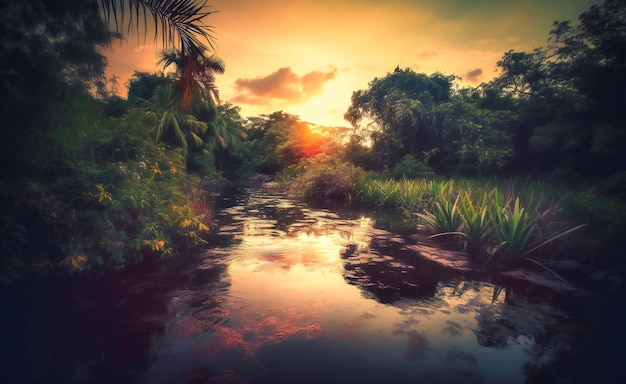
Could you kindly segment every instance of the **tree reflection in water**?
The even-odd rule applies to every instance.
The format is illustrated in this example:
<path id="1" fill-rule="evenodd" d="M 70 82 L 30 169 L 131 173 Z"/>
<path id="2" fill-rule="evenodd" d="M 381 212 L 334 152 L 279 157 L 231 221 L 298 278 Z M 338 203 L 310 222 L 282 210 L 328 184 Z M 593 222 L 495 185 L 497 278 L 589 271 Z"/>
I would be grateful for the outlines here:
<path id="1" fill-rule="evenodd" d="M 21 300 L 33 303 L 32 309 L 17 311 L 14 322 L 3 319 L 3 329 L 16 329 L 17 338 L 5 331 L 4 355 L 11 356 L 9 368 L 1 378 L 16 379 L 20 373 L 34 379 L 45 377 L 64 382 L 203 383 L 357 382 L 502 383 L 541 382 L 546 378 L 557 379 L 564 374 L 563 361 L 578 364 L 574 375 L 563 376 L 572 382 L 584 375 L 581 356 L 572 356 L 584 328 L 561 304 L 564 296 L 529 284 L 502 280 L 481 271 L 448 269 L 417 254 L 409 239 L 376 227 L 376 216 L 366 212 L 342 212 L 310 207 L 293 200 L 254 189 L 239 192 L 213 206 L 218 228 L 206 253 L 182 260 L 174 270 L 155 269 L 117 273 L 84 286 L 69 286 L 62 292 L 45 292 L 41 296 L 23 291 Z M 48 350 L 28 351 L 19 344 L 27 333 L 32 340 L 51 342 Z M 11 295 L 3 294 L 3 308 L 7 307 Z M 43 324 L 45 330 L 33 331 L 33 324 Z M 41 361 L 55 362 L 43 367 Z"/>
<path id="2" fill-rule="evenodd" d="M 202 285 L 213 284 L 212 292 L 223 291 L 228 282 L 222 278 L 225 271 L 224 266 L 215 265 L 210 273 L 204 275 L 201 271 L 163 270 L 160 265 L 144 264 L 137 267 L 92 278 L 86 284 L 84 280 L 67 278 L 62 281 L 41 282 L 39 286 L 31 282 L 29 286 L 12 286 L 3 291 L 1 297 L 3 311 L 2 322 L 3 335 L 2 350 L 3 361 L 12 363 L 4 365 L 0 377 L 2 383 L 60 382 L 69 383 L 121 383 L 130 382 L 153 363 L 153 342 L 166 330 L 168 316 L 172 310 L 171 292 L 181 286 L 191 287 Z M 189 293 L 193 302 L 198 303 L 200 298 Z"/>

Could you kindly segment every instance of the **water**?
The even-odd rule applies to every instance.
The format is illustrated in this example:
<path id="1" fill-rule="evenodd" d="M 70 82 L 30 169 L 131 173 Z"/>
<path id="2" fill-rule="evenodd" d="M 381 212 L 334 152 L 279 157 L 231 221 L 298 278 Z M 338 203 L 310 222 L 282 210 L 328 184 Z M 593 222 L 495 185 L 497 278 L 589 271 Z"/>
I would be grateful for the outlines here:
<path id="1" fill-rule="evenodd" d="M 151 265 L 94 279 L 88 284 L 69 282 L 61 287 L 13 287 L 2 293 L 3 382 L 132 383 L 457 383 L 610 382 L 624 375 L 623 335 L 615 333 L 624 318 L 620 308 L 613 303 L 607 319 L 598 322 L 581 303 L 604 309 L 607 300 L 554 291 L 530 284 L 506 280 L 480 272 L 452 270 L 425 259 L 406 248 L 412 239 L 378 228 L 376 213 L 317 208 L 258 188 L 245 189 L 216 200 L 214 209 L 220 229 L 207 252 L 180 262 L 177 268 L 166 269 Z"/>

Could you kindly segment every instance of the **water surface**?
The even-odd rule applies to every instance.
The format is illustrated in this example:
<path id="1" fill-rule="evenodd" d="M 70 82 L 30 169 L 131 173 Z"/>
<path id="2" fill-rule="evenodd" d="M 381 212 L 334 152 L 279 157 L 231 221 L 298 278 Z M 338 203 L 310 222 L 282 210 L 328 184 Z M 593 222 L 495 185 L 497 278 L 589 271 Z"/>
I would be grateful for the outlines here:
<path id="1" fill-rule="evenodd" d="M 20 300 L 33 300 L 31 307 L 18 309 L 15 323 L 7 325 L 30 332 L 35 321 L 42 325 L 34 334 L 20 336 L 23 342 L 17 351 L 4 348 L 5 362 L 13 362 L 5 378 L 37 381 L 45 377 L 56 379 L 48 382 L 217 383 L 484 383 L 575 382 L 593 377 L 601 381 L 624 372 L 617 364 L 607 363 L 604 372 L 593 372 L 598 363 L 576 349 L 592 345 L 597 336 L 586 320 L 574 316 L 576 304 L 585 299 L 518 282 L 505 281 L 480 272 L 449 270 L 406 249 L 414 239 L 379 228 L 376 213 L 324 209 L 311 206 L 259 188 L 247 188 L 223 198 L 216 197 L 214 209 L 219 229 L 209 250 L 185 260 L 174 273 L 155 269 L 132 271 L 98 280 L 87 286 L 68 286 L 64 298 L 18 293 L 4 295 L 2 316 Z M 563 367 L 583 360 L 594 368 L 590 370 L 577 366 Z M 601 353 L 620 359 L 606 348 Z M 5 330 L 8 340 L 18 339 Z"/>

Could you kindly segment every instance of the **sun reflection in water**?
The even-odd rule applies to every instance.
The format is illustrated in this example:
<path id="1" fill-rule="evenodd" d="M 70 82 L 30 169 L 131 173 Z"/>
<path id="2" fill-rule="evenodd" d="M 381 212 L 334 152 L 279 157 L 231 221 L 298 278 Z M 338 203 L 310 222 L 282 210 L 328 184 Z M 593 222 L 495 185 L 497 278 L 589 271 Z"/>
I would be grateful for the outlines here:
<path id="1" fill-rule="evenodd" d="M 524 356 L 533 352 L 536 329 L 525 320 L 529 311 L 542 323 L 552 315 L 535 306 L 512 306 L 507 303 L 511 298 L 490 283 L 433 275 L 432 265 L 404 253 L 401 240 L 374 227 L 374 220 L 365 216 L 346 220 L 326 211 L 296 210 L 292 203 L 277 201 L 271 206 L 283 220 L 277 220 L 261 206 L 233 208 L 233 222 L 224 226 L 238 240 L 227 248 L 228 256 L 223 279 L 227 279 L 228 286 L 220 300 L 203 308 L 190 308 L 195 294 L 208 298 L 216 294 L 213 288 L 198 288 L 197 292 L 181 291 L 174 293 L 170 305 L 171 319 L 161 339 L 164 344 L 184 339 L 193 345 L 190 362 L 209 365 L 223 358 L 242 355 L 241 365 L 271 347 L 278 350 L 289 341 L 315 342 L 332 352 L 340 345 L 349 345 L 354 357 L 402 372 L 407 377 L 425 377 L 448 371 L 451 379 L 489 377 L 494 382 L 522 382 Z M 497 323 L 504 318 L 520 321 L 513 324 Z"/>

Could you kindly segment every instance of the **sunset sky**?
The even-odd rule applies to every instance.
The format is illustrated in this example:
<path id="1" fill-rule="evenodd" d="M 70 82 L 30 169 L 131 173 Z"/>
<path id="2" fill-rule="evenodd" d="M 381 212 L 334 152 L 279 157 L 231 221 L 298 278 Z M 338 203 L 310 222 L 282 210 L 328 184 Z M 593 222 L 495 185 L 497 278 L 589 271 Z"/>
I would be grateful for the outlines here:
<path id="1" fill-rule="evenodd" d="M 216 81 L 222 100 L 239 106 L 244 117 L 256 116 L 280 110 L 300 116 L 302 120 L 323 125 L 347 125 L 343 117 L 354 91 L 367 88 L 369 80 L 384 76 L 398 66 L 429 74 L 436 72 L 460 76 L 464 85 L 477 85 L 495 76 L 496 63 L 507 50 L 528 51 L 545 45 L 554 20 L 575 20 L 593 4 L 602 4 L 600 0 L 318 0 L 208 0 L 215 12 L 205 22 L 213 27 L 217 45 L 217 55 L 226 62 L 226 73 L 218 76 Z M 157 72 L 155 48 L 148 38 L 148 44 L 130 37 L 126 43 L 116 44 L 106 53 L 110 66 L 107 73 L 119 76 L 123 85 L 135 70 Z M 126 86 L 119 86 L 124 94 Z"/>

